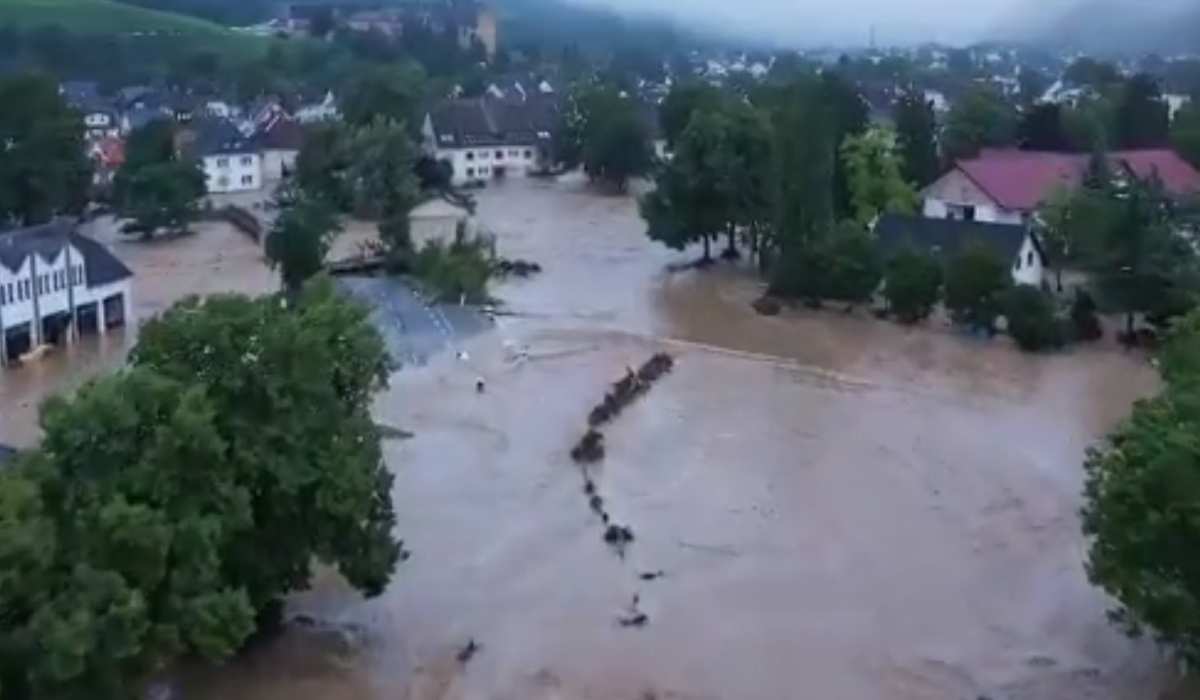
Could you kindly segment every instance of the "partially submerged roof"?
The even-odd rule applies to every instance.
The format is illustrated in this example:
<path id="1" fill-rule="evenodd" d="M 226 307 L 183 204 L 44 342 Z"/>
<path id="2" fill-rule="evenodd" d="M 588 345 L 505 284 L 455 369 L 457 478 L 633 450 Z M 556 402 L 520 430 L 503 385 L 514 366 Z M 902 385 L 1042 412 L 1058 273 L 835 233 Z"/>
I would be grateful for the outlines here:
<path id="1" fill-rule="evenodd" d="M 910 246 L 920 251 L 933 253 L 940 256 L 952 256 L 970 242 L 978 242 L 993 250 L 1006 261 L 1014 259 L 1018 254 L 1027 235 L 1031 237 L 1040 254 L 1044 257 L 1037 237 L 1029 233 L 1025 226 L 1017 225 L 935 218 L 888 213 L 880 217 L 874 230 L 879 246 L 887 256 Z"/>
<path id="2" fill-rule="evenodd" d="M 49 262 L 57 261 L 69 242 L 84 258 L 86 284 L 91 288 L 131 277 L 132 273 L 120 260 L 98 242 L 77 232 L 75 223 L 65 219 L 59 219 L 45 224 L 0 232 L 0 264 L 14 272 L 18 271 L 30 256 L 36 254 L 42 259 Z"/>

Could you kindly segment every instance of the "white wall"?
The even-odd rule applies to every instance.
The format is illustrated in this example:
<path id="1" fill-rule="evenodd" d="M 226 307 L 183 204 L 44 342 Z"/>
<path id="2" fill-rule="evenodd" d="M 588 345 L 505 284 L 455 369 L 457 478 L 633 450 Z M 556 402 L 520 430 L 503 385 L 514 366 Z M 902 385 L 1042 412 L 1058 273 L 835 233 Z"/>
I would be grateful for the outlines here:
<path id="1" fill-rule="evenodd" d="M 436 151 L 437 160 L 450 162 L 453 169 L 452 183 L 458 185 L 489 180 L 496 177 L 496 167 L 502 168 L 506 176 L 523 176 L 539 166 L 537 146 L 531 144 L 447 149 L 439 147 Z"/>
<path id="2" fill-rule="evenodd" d="M 71 292 L 68 288 L 73 282 L 75 307 L 87 301 L 86 273 L 83 256 L 74 247 L 70 245 L 70 263 L 74 270 L 74 276 L 68 269 L 68 256 L 65 252 L 49 259 L 37 255 L 35 260 L 31 257 L 26 259 L 16 274 L 0 264 L 0 283 L 4 288 L 4 303 L 0 310 L 4 328 L 9 328 L 29 323 L 34 317 L 36 295 L 37 310 L 42 318 L 71 310 Z M 28 295 L 20 286 L 28 282 Z"/>
<path id="3" fill-rule="evenodd" d="M 1023 223 L 1022 212 L 1001 207 L 959 170 L 954 169 L 924 189 L 923 215 L 927 218 L 949 218 L 949 213 L 956 208 L 971 206 L 975 208 L 974 220 L 982 222 L 1017 224 Z"/>
<path id="4" fill-rule="evenodd" d="M 240 153 L 235 154 L 204 156 L 203 167 L 206 177 L 207 190 L 209 194 L 249 191 L 257 190 L 262 186 L 263 174 L 262 157 L 257 153 Z"/>
<path id="5" fill-rule="evenodd" d="M 1030 285 L 1040 287 L 1044 279 L 1044 267 L 1042 259 L 1038 253 L 1031 236 L 1026 235 L 1016 259 L 1013 263 L 1012 272 L 1013 281 L 1017 284 Z"/>

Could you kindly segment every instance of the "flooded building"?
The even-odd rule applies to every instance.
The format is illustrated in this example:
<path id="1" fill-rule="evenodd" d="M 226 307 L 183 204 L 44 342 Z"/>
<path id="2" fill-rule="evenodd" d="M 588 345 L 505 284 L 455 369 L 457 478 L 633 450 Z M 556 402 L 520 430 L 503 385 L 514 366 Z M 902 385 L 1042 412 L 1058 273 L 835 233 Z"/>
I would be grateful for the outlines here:
<path id="1" fill-rule="evenodd" d="M 0 233 L 0 364 L 4 364 L 41 345 L 70 341 L 74 332 L 103 334 L 108 328 L 125 324 L 132 316 L 132 273 L 123 263 L 99 243 L 78 233 L 74 221 L 59 220 L 49 223 Z"/>
<path id="2" fill-rule="evenodd" d="M 553 133 L 559 124 L 559 103 L 553 94 L 535 93 L 516 98 L 483 98 L 447 100 L 438 105 L 426 116 L 422 131 L 425 154 L 450 165 L 452 182 L 456 185 L 479 183 L 512 175 L 522 175 L 548 171 L 553 165 Z"/>

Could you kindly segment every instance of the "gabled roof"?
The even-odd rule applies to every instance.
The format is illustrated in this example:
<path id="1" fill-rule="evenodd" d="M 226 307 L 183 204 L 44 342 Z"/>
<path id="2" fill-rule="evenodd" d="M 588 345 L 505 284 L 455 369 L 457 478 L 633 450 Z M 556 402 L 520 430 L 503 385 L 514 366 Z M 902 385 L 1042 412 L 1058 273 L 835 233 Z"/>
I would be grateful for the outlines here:
<path id="1" fill-rule="evenodd" d="M 1056 187 L 1075 189 L 1081 185 L 1090 159 L 1090 155 L 1007 149 L 984 149 L 976 158 L 958 161 L 955 166 L 1000 206 L 1010 210 L 1027 211 L 1035 209 Z M 1143 180 L 1155 176 L 1161 181 L 1167 193 L 1177 197 L 1200 193 L 1200 173 L 1169 148 L 1112 152 L 1108 156 L 1111 168 Z"/>
<path id="2" fill-rule="evenodd" d="M 231 121 L 218 118 L 204 118 L 195 120 L 193 124 L 195 138 L 191 145 L 191 152 L 197 156 L 207 156 L 251 153 L 257 150 L 253 140 L 243 135 Z"/>
<path id="3" fill-rule="evenodd" d="M 260 147 L 264 149 L 277 150 L 301 150 L 305 137 L 304 128 L 299 122 L 283 114 L 276 114 L 264 125 L 260 128 L 255 137 Z"/>
<path id="4" fill-rule="evenodd" d="M 480 145 L 528 144 L 548 139 L 558 124 L 558 103 L 552 96 L 537 94 L 521 100 L 476 98 L 449 100 L 440 103 L 429 113 L 439 147 L 464 147 Z"/>
<path id="5" fill-rule="evenodd" d="M 1046 259 L 1037 237 L 1020 225 L 980 222 L 933 218 L 889 213 L 880 217 L 874 229 L 878 244 L 885 255 L 890 255 L 908 246 L 912 246 L 921 251 L 932 252 L 940 256 L 953 256 L 968 242 L 976 241 L 991 248 L 1006 261 L 1010 261 L 1017 256 L 1027 235 L 1031 238 L 1040 255 Z"/>
<path id="6" fill-rule="evenodd" d="M 94 287 L 132 277 L 132 272 L 117 258 L 103 246 L 94 240 L 78 233 L 74 221 L 59 219 L 45 224 L 0 232 L 0 264 L 14 272 L 18 271 L 29 256 L 35 254 L 48 261 L 54 261 L 62 254 L 68 243 L 83 255 L 87 286 Z"/>

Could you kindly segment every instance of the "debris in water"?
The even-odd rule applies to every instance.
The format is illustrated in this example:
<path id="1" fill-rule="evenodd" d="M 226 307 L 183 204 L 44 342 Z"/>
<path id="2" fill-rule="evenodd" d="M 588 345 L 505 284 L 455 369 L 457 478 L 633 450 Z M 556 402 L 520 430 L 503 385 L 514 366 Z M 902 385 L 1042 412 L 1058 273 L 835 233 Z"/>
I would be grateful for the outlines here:
<path id="1" fill-rule="evenodd" d="M 665 572 L 662 570 L 656 570 L 658 571 L 645 572 L 639 573 L 639 578 L 644 581 L 650 581 L 655 580 L 661 578 L 665 576 Z"/>
<path id="2" fill-rule="evenodd" d="M 589 505 L 593 511 L 599 513 L 603 512 L 603 500 L 601 496 L 593 494 L 589 500 Z"/>
<path id="3" fill-rule="evenodd" d="M 386 440 L 391 439 L 406 440 L 414 437 L 414 433 L 395 427 L 379 423 L 375 423 L 375 427 L 381 438 Z"/>
<path id="4" fill-rule="evenodd" d="M 457 654 L 457 659 L 459 662 L 464 664 L 470 661 L 472 657 L 482 649 L 482 645 L 478 644 L 472 637 L 468 642 Z"/>
<path id="5" fill-rule="evenodd" d="M 603 435 L 594 429 L 589 429 L 571 451 L 571 456 L 574 461 L 581 463 L 587 463 L 599 461 L 604 456 Z"/>
<path id="6" fill-rule="evenodd" d="M 633 615 L 619 618 L 619 622 L 622 627 L 642 627 L 646 625 L 648 621 L 648 616 L 644 613 L 639 612 Z"/>

